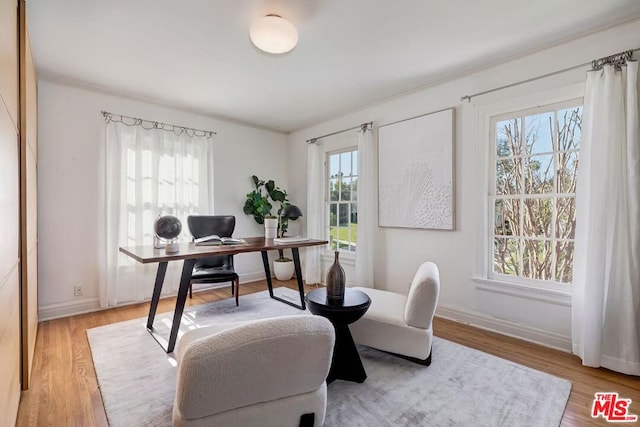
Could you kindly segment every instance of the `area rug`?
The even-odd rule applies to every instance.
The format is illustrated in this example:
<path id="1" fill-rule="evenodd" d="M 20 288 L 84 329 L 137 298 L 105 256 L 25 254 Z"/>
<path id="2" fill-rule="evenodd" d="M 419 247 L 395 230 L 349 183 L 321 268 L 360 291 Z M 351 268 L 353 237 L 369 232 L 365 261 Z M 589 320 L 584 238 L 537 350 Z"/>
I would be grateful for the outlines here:
<path id="1" fill-rule="evenodd" d="M 337 380 L 328 386 L 328 398 L 325 426 L 559 426 L 572 387 L 569 381 L 472 349 L 435 337 L 433 345 L 433 362 L 428 368 L 360 345 L 359 350 L 368 378 L 361 384 Z M 166 354 L 158 344 L 145 330 L 146 319 L 137 319 L 90 329 L 87 333 L 107 417 L 111 426 L 170 426 L 175 387 L 176 362 L 172 354 Z M 240 307 L 231 299 L 188 308 L 184 313 L 180 332 L 214 323 L 232 322 L 292 314 L 309 314 L 270 298 L 266 291 L 240 297 Z M 168 336 L 173 313 L 157 315 L 155 324 L 160 333 Z M 285 288 L 279 288 L 274 291 L 284 298 L 299 302 L 298 292 Z"/>

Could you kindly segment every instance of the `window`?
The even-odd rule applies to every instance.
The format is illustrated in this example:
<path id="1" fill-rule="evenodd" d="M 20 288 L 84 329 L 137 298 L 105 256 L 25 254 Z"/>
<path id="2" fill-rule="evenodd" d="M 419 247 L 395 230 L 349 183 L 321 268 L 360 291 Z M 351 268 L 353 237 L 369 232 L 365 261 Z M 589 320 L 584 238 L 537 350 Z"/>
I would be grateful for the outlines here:
<path id="1" fill-rule="evenodd" d="M 357 186 L 358 182 L 357 171 L 358 152 L 354 146 L 345 150 L 327 153 L 327 175 L 328 179 L 327 194 L 327 204 L 328 226 L 327 233 L 331 249 L 352 252 L 356 251 L 357 225 Z"/>
<path id="2" fill-rule="evenodd" d="M 491 249 L 490 266 L 490 277 L 503 279 L 516 278 L 570 284 L 572 279 L 575 225 L 575 194 L 583 109 L 579 99 L 572 102 L 545 106 L 494 117 L 490 121 L 492 148 L 492 190 L 489 197 Z"/>
<path id="3" fill-rule="evenodd" d="M 154 222 L 158 215 L 173 214 L 183 222 L 179 240 L 188 241 L 190 237 L 186 225 L 187 216 L 194 213 L 205 214 L 213 212 L 213 188 L 211 184 L 213 173 L 213 145 L 210 136 L 201 136 L 187 130 L 178 132 L 157 128 L 148 129 L 139 123 L 132 124 L 110 118 L 105 127 L 105 164 L 103 180 L 105 194 L 104 243 L 104 273 L 100 281 L 103 306 L 112 306 L 126 302 L 142 301 L 152 295 L 155 270 L 146 265 L 141 265 L 128 257 L 119 255 L 118 246 L 148 245 L 153 242 Z M 176 291 L 181 266 L 173 267 L 170 262 L 166 273 L 168 278 L 163 289 L 165 294 Z"/>
<path id="4" fill-rule="evenodd" d="M 180 236 L 183 241 L 189 241 L 188 231 L 185 227 L 187 215 L 199 212 L 206 212 L 207 205 L 201 206 L 200 198 L 204 197 L 206 202 L 206 179 L 203 186 L 199 183 L 203 178 L 200 172 L 200 163 L 206 161 L 206 158 L 202 160 L 197 155 L 203 151 L 193 149 L 184 143 L 185 147 L 180 150 L 160 152 L 165 146 L 152 146 L 149 138 L 141 151 L 133 139 L 122 141 L 127 148 L 125 152 L 126 162 L 125 168 L 126 180 L 126 188 L 122 196 L 122 203 L 126 205 L 127 219 L 121 219 L 121 223 L 127 226 L 125 245 L 150 244 L 153 238 L 153 224 L 158 215 L 175 215 L 182 221 L 183 231 Z"/>

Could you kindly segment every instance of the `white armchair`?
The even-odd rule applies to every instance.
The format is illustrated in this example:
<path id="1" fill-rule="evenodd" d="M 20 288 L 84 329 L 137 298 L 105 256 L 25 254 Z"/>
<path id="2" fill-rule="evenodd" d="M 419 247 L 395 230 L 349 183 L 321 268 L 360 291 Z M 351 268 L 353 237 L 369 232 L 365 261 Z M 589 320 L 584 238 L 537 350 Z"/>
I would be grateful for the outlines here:
<path id="1" fill-rule="evenodd" d="M 363 317 L 350 326 L 351 333 L 356 343 L 385 351 L 424 365 L 429 365 L 431 361 L 431 347 L 433 336 L 432 320 L 434 316 L 438 300 L 440 284 L 438 267 L 432 262 L 424 262 L 419 268 L 414 277 L 407 296 L 380 290 L 358 287 L 354 288 L 366 293 L 371 298 L 371 305 Z"/>
<path id="2" fill-rule="evenodd" d="M 176 393 L 173 411 L 173 426 L 320 426 L 324 423 L 326 408 L 326 378 L 330 367 L 335 337 L 334 328 L 328 320 L 319 316 L 300 315 L 273 318 L 237 324 L 206 327 L 187 332 L 181 339 L 176 354 L 178 360 Z"/>

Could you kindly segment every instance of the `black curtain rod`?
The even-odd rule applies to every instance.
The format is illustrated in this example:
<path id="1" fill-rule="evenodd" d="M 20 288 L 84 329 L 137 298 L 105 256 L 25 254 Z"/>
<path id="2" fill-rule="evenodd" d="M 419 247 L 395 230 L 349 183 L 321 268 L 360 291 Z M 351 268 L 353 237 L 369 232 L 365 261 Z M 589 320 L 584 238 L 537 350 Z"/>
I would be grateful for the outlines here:
<path id="1" fill-rule="evenodd" d="M 349 131 L 357 129 L 367 130 L 365 129 L 372 127 L 373 123 L 372 121 L 368 122 L 360 124 L 360 125 L 338 131 L 324 135 L 316 137 L 306 140 L 307 143 L 314 143 L 319 139 L 320 139 L 338 134 Z"/>
<path id="2" fill-rule="evenodd" d="M 587 65 L 592 65 L 592 68 L 597 69 L 597 67 L 609 62 L 613 59 L 618 59 L 628 55 L 630 59 L 632 53 L 640 50 L 640 48 L 636 49 L 630 50 L 591 61 L 542 75 L 495 88 L 470 95 L 461 96 L 461 101 L 471 102 L 471 98 L 502 90 L 541 79 L 583 67 Z"/>
<path id="3" fill-rule="evenodd" d="M 169 124 L 161 122 L 142 119 L 118 114 L 105 111 L 101 111 L 104 118 L 107 123 L 112 121 L 122 123 L 128 126 L 140 126 L 146 129 L 157 129 L 174 132 L 178 134 L 182 133 L 186 133 L 192 136 L 204 136 L 209 138 L 218 134 L 214 131 L 200 130 L 177 125 Z"/>

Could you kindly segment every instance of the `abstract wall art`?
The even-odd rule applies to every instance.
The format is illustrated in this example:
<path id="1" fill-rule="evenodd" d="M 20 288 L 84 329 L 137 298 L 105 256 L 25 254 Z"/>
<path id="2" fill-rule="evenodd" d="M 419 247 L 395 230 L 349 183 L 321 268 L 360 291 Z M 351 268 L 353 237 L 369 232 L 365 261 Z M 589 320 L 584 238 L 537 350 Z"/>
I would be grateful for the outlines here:
<path id="1" fill-rule="evenodd" d="M 379 150 L 379 226 L 388 227 L 451 230 L 455 227 L 454 214 L 454 108 L 444 110 L 382 126 L 378 128 Z"/>

